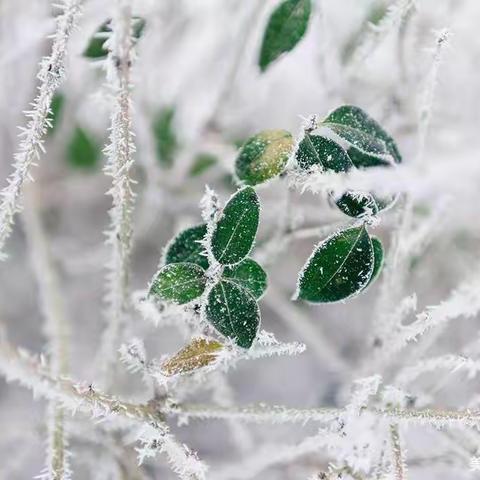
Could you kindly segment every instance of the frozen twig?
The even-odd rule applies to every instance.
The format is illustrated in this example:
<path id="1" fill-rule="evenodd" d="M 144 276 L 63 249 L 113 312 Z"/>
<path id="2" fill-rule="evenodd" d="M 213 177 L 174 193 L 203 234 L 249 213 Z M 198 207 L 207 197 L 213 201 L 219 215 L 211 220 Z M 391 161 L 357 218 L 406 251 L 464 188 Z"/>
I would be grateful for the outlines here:
<path id="1" fill-rule="evenodd" d="M 34 394 L 59 402 L 65 410 L 84 412 L 97 421 L 102 420 L 114 421 L 115 427 L 132 429 L 137 428 L 134 438 L 143 445 L 139 450 L 139 460 L 151 457 L 157 452 L 162 452 L 166 454 L 172 469 L 178 474 L 182 480 L 201 480 L 205 478 L 206 467 L 188 447 L 178 443 L 163 420 L 163 416 L 155 402 L 144 404 L 136 404 L 122 401 L 113 396 L 107 395 L 95 390 L 91 385 L 76 383 L 65 377 L 56 377 L 52 375 L 49 368 L 26 351 L 13 348 L 10 344 L 3 340 L 0 344 L 0 373 L 9 381 L 15 381 L 32 390 Z"/>
<path id="2" fill-rule="evenodd" d="M 387 12 L 378 25 L 371 25 L 361 44 L 356 51 L 349 66 L 350 72 L 355 72 L 373 53 L 382 43 L 387 36 L 398 28 L 415 5 L 415 0 L 397 0 L 394 4 L 390 6 Z"/>
<path id="3" fill-rule="evenodd" d="M 32 178 L 30 172 L 31 168 L 40 157 L 40 153 L 44 151 L 43 139 L 50 124 L 48 117 L 51 111 L 50 106 L 54 94 L 63 80 L 65 73 L 65 60 L 67 53 L 67 43 L 74 28 L 81 9 L 82 0 L 62 0 L 59 6 L 63 11 L 57 18 L 57 26 L 53 39 L 51 55 L 42 59 L 38 76 L 40 83 L 37 96 L 33 102 L 31 110 L 24 112 L 28 120 L 26 127 L 21 128 L 21 140 L 18 151 L 15 155 L 14 170 L 7 180 L 8 184 L 0 193 L 0 259 L 5 258 L 4 249 L 6 241 L 11 233 L 15 214 L 21 209 L 20 202 L 24 184 L 28 180 Z"/>
<path id="4" fill-rule="evenodd" d="M 112 177 L 112 187 L 109 192 L 113 200 L 113 205 L 110 211 L 111 225 L 107 235 L 107 243 L 112 247 L 108 266 L 107 289 L 107 325 L 103 336 L 101 348 L 101 364 L 104 384 L 112 381 L 116 352 L 119 347 L 121 332 L 125 324 L 129 301 L 128 287 L 129 283 L 129 266 L 132 238 L 132 215 L 134 196 L 132 189 L 132 179 L 130 175 L 135 147 L 133 140 L 131 113 L 130 73 L 133 57 L 132 16 L 130 2 L 126 0 L 117 0 L 111 25 L 112 33 L 106 43 L 109 50 L 107 61 L 107 76 L 113 96 L 113 110 L 111 118 L 109 142 L 105 150 L 108 160 L 105 170 L 106 174 Z"/>
<path id="5" fill-rule="evenodd" d="M 455 372 L 461 370 L 466 371 L 469 379 L 474 378 L 480 370 L 480 361 L 466 357 L 457 355 L 450 354 L 437 357 L 430 358 L 420 361 L 414 365 L 401 370 L 395 382 L 400 385 L 406 385 L 416 380 L 420 375 L 434 371 L 438 369 L 444 369 L 450 372 Z"/>
<path id="6" fill-rule="evenodd" d="M 438 83 L 438 73 L 443 57 L 444 52 L 449 40 L 450 33 L 447 28 L 436 33 L 436 39 L 431 68 L 428 74 L 424 90 L 422 94 L 422 99 L 419 110 L 417 158 L 416 159 L 417 163 L 424 161 L 424 154 L 427 135 L 430 125 L 436 88 Z"/>
<path id="7" fill-rule="evenodd" d="M 407 480 L 406 471 L 406 467 L 403 449 L 402 448 L 400 435 L 399 428 L 397 424 L 390 424 L 390 437 L 391 441 L 393 470 L 395 480 Z"/>
<path id="8" fill-rule="evenodd" d="M 26 208 L 24 212 L 24 220 L 36 281 L 38 285 L 43 313 L 45 320 L 45 329 L 52 376 L 64 376 L 68 374 L 68 349 L 70 330 L 66 317 L 64 301 L 60 289 L 60 283 L 42 223 L 34 184 L 30 184 L 25 193 Z M 66 436 L 64 420 L 64 412 L 60 404 L 56 400 L 52 400 L 47 409 L 47 423 L 49 435 L 47 457 L 46 470 L 42 477 L 48 480 L 62 480 L 70 478 L 70 471 L 66 447 L 68 440 Z"/>
<path id="9" fill-rule="evenodd" d="M 411 196 L 407 195 L 401 209 L 399 225 L 393 235 L 392 246 L 390 251 L 381 292 L 377 305 L 376 319 L 377 325 L 381 324 L 386 313 L 398 299 L 404 283 L 407 272 L 408 258 L 411 253 L 408 247 L 413 247 L 414 245 L 407 245 L 407 240 L 412 229 L 413 201 Z M 427 132 L 430 124 L 433 101 L 442 51 L 448 37 L 448 33 L 445 29 L 439 35 L 436 41 L 436 47 L 433 60 L 433 65 L 428 77 L 427 83 L 423 93 L 423 100 L 421 104 L 418 127 L 418 143 L 415 164 L 425 168 L 421 164 L 424 154 Z M 374 334 L 379 335 L 378 331 Z"/>
<path id="10" fill-rule="evenodd" d="M 162 411 L 170 415 L 176 415 L 183 419 L 234 419 L 252 423 L 270 423 L 274 424 L 291 423 L 303 423 L 310 422 L 327 424 L 337 420 L 348 412 L 343 408 L 321 408 L 299 409 L 275 405 L 260 404 L 241 407 L 221 407 L 213 405 L 187 404 L 171 404 L 165 406 Z M 379 418 L 396 421 L 403 424 L 422 425 L 427 425 L 437 428 L 441 428 L 448 425 L 469 426 L 474 427 L 480 423 L 480 411 L 476 410 L 407 409 L 403 408 L 385 408 L 369 407 L 362 410 L 362 414 L 367 413 Z"/>
<path id="11" fill-rule="evenodd" d="M 410 343 L 415 342 L 423 335 L 432 329 L 445 328 L 449 321 L 462 316 L 467 318 L 475 316 L 480 310 L 480 297 L 478 293 L 480 278 L 477 273 L 466 280 L 456 289 L 451 293 L 449 297 L 438 305 L 434 306 L 428 307 L 416 316 L 416 320 L 410 324 L 406 325 L 401 325 L 402 315 L 392 322 L 390 331 L 380 345 L 372 360 L 373 369 L 377 369 L 381 366 L 389 365 L 398 353 Z M 404 307 L 408 307 L 408 296 L 405 304 Z"/>

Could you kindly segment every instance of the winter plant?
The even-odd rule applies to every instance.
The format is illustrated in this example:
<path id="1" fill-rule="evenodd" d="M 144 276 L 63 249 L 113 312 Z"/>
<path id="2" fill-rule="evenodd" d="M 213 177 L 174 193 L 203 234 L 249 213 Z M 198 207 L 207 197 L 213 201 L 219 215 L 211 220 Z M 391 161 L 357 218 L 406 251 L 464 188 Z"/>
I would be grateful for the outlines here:
<path id="1" fill-rule="evenodd" d="M 3 261 L 1 314 L 0 371 L 6 381 L 20 384 L 48 403 L 37 410 L 13 388 L 1 386 L 4 439 L 0 444 L 2 478 L 88 479 L 247 479 L 251 478 L 387 480 L 473 478 L 480 467 L 479 396 L 472 381 L 480 370 L 478 328 L 470 322 L 480 311 L 479 267 L 468 265 L 478 254 L 478 233 L 468 218 L 478 191 L 478 167 L 462 159 L 455 140 L 455 169 L 443 157 L 450 155 L 455 121 L 436 122 L 433 114 L 439 95 L 441 72 L 450 36 L 442 24 L 455 16 L 475 18 L 477 2 L 387 1 L 268 0 L 192 2 L 132 0 L 64 0 L 54 5 L 17 0 L 17 9 L 7 1 L 0 4 L 0 11 L 12 31 L 0 32 L 1 62 L 16 62 L 11 78 L 25 82 L 32 67 L 22 52 L 49 48 L 37 74 L 36 93 L 16 143 L 11 125 L 3 127 L 4 157 L 18 142 L 0 199 L 0 256 Z M 16 50 L 15 26 L 34 23 L 34 33 Z M 46 343 L 38 348 L 37 324 L 41 317 Z M 7 85 L 3 90 L 2 109 L 10 102 Z M 434 130 L 444 134 L 444 143 L 435 144 Z M 452 372 L 466 372 L 466 380 L 455 381 Z M 394 57 L 395 67 L 376 68 Z M 18 88 L 22 103 L 31 92 Z"/>

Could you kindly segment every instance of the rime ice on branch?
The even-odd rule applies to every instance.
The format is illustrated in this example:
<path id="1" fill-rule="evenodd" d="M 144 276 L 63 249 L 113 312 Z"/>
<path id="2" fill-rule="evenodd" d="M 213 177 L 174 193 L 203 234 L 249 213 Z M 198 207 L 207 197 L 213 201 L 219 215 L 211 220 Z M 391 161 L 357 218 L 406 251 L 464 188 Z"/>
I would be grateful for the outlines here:
<path id="1" fill-rule="evenodd" d="M 26 206 L 24 213 L 24 221 L 27 238 L 30 246 L 31 259 L 36 281 L 38 286 L 45 324 L 44 330 L 47 338 L 47 346 L 52 375 L 63 376 L 68 374 L 68 356 L 70 329 L 66 317 L 64 299 L 60 287 L 60 280 L 53 260 L 49 243 L 43 224 L 36 194 L 35 185 L 29 185 L 25 192 Z M 69 453 L 66 448 L 68 443 L 64 419 L 64 411 L 61 404 L 53 400 L 49 402 L 47 410 L 48 443 L 47 448 L 47 458 L 45 472 L 38 477 L 47 480 L 65 480 L 70 478 Z"/>
<path id="2" fill-rule="evenodd" d="M 6 256 L 3 252 L 5 243 L 11 233 L 15 215 L 21 208 L 20 203 L 23 187 L 26 181 L 32 179 L 30 169 L 40 157 L 40 153 L 44 152 L 43 139 L 50 124 L 48 117 L 51 112 L 50 106 L 54 94 L 60 85 L 65 75 L 65 62 L 68 40 L 76 24 L 77 18 L 81 10 L 82 0 L 63 0 L 59 6 L 64 12 L 56 18 L 57 27 L 54 35 L 51 54 L 42 60 L 38 78 L 40 82 L 37 96 L 33 102 L 31 110 L 24 112 L 28 120 L 26 127 L 21 128 L 21 140 L 18 151 L 15 155 L 14 170 L 7 180 L 8 184 L 0 193 L 1 198 L 0 209 L 0 260 Z"/>
<path id="3" fill-rule="evenodd" d="M 109 51 L 107 59 L 107 80 L 113 96 L 113 111 L 111 117 L 109 143 L 105 149 L 108 160 L 105 173 L 112 177 L 112 187 L 109 191 L 113 199 L 113 205 L 110 211 L 111 223 L 107 236 L 107 242 L 111 249 L 107 280 L 107 324 L 101 347 L 101 363 L 104 382 L 112 370 L 128 305 L 128 292 L 129 262 L 131 249 L 132 231 L 131 217 L 133 208 L 134 196 L 131 188 L 132 182 L 130 174 L 135 149 L 131 127 L 130 71 L 133 58 L 133 46 L 131 6 L 128 1 L 117 0 L 111 27 L 112 33 L 106 44 Z"/>

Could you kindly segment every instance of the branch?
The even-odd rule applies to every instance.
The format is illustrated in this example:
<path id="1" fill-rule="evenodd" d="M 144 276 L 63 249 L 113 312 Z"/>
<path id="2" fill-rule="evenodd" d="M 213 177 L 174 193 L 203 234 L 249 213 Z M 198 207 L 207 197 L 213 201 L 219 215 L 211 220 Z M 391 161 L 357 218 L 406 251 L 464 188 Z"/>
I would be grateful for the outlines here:
<path id="1" fill-rule="evenodd" d="M 368 33 L 360 44 L 352 59 L 351 63 L 349 67 L 349 72 L 355 73 L 359 68 L 373 53 L 382 43 L 387 36 L 398 28 L 415 5 L 415 0 L 397 0 L 394 4 L 389 7 L 387 12 L 378 25 L 375 26 L 371 25 Z"/>
<path id="2" fill-rule="evenodd" d="M 204 419 L 233 419 L 255 423 L 270 423 L 274 424 L 315 422 L 328 423 L 348 413 L 345 408 L 320 408 L 300 409 L 274 405 L 260 404 L 241 407 L 224 407 L 213 405 L 189 404 L 167 404 L 161 411 L 168 415 L 175 415 L 186 421 L 191 418 Z M 423 409 L 418 410 L 397 408 L 388 408 L 384 409 L 372 407 L 363 409 L 359 414 L 371 414 L 378 417 L 396 421 L 401 424 L 426 425 L 438 428 L 450 425 L 455 425 L 475 427 L 480 423 L 480 410 L 457 410 Z"/>
<path id="3" fill-rule="evenodd" d="M 452 373 L 461 370 L 466 370 L 469 379 L 474 378 L 480 370 L 480 361 L 463 356 L 450 354 L 434 357 L 419 361 L 417 364 L 402 369 L 399 373 L 396 380 L 398 385 L 406 385 L 411 383 L 417 379 L 420 375 L 440 369 L 445 369 Z"/>
<path id="4" fill-rule="evenodd" d="M 114 98 L 114 102 L 110 128 L 109 145 L 104 149 L 108 159 L 105 173 L 112 177 L 112 187 L 109 191 L 113 200 L 113 205 L 110 211 L 111 223 L 110 229 L 107 233 L 107 242 L 111 247 L 111 256 L 108 264 L 107 289 L 106 299 L 107 303 L 107 325 L 103 336 L 100 354 L 101 355 L 102 377 L 105 385 L 111 382 L 118 347 L 128 307 L 129 264 L 132 244 L 132 223 L 131 219 L 134 197 L 131 187 L 130 169 L 133 163 L 132 155 L 135 150 L 131 125 L 130 73 L 133 57 L 132 18 L 129 1 L 117 0 L 112 23 L 112 34 L 106 43 L 109 50 L 107 61 L 107 76 Z"/>
<path id="5" fill-rule="evenodd" d="M 399 428 L 395 423 L 390 426 L 390 435 L 392 450 L 393 462 L 394 476 L 395 480 L 407 480 L 406 471 L 406 467 L 403 450 L 401 446 L 401 441 L 400 437 Z"/>
<path id="6" fill-rule="evenodd" d="M 24 113 L 28 119 L 26 127 L 22 127 L 21 140 L 18 151 L 15 155 L 14 170 L 7 179 L 8 184 L 0 193 L 1 200 L 0 207 L 0 260 L 5 258 L 4 249 L 6 241 L 10 235 L 13 227 L 15 214 L 21 210 L 20 201 L 25 181 L 32 179 L 30 169 L 40 157 L 40 153 L 44 152 L 43 139 L 50 124 L 48 117 L 51 112 L 50 108 L 52 97 L 60 85 L 65 75 L 65 60 L 67 53 L 67 46 L 68 40 L 74 28 L 81 9 L 82 0 L 63 0 L 60 7 L 64 12 L 56 18 L 57 25 L 53 40 L 51 55 L 42 59 L 38 76 L 40 83 L 37 96 L 32 104 L 32 109 Z"/>
<path id="7" fill-rule="evenodd" d="M 66 318 L 64 303 L 59 287 L 60 283 L 46 236 L 38 208 L 38 199 L 35 194 L 36 191 L 33 184 L 26 191 L 25 199 L 27 208 L 24 213 L 24 220 L 27 238 L 30 248 L 30 256 L 39 290 L 42 308 L 45 319 L 45 331 L 47 338 L 51 369 L 51 373 L 56 376 L 65 376 L 68 372 L 68 347 L 70 331 Z M 68 440 L 65 433 L 63 408 L 55 401 L 51 401 L 47 410 L 48 444 L 46 470 L 40 477 L 50 480 L 61 480 L 70 478 L 70 471 L 66 446 Z"/>
<path id="8" fill-rule="evenodd" d="M 136 404 L 123 401 L 113 396 L 107 395 L 95 390 L 92 386 L 76 383 L 66 377 L 54 377 L 43 361 L 39 361 L 26 351 L 14 348 L 3 339 L 0 343 L 0 373 L 4 375 L 7 381 L 16 381 L 28 388 L 36 395 L 59 402 L 63 408 L 73 412 L 80 411 L 90 415 L 95 421 L 104 420 L 111 420 L 119 428 L 126 428 L 139 427 L 136 436 L 143 446 L 138 449 L 140 461 L 159 452 L 166 453 L 172 470 L 179 474 L 181 480 L 203 480 L 207 468 L 188 447 L 177 442 L 165 422 L 156 402 L 151 402 L 147 404 Z"/>

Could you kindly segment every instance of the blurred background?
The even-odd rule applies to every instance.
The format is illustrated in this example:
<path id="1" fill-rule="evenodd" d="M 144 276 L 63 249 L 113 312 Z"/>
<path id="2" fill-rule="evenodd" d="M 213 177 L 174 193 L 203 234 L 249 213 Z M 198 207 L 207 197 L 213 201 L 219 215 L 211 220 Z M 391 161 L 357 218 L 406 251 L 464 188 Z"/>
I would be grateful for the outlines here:
<path id="1" fill-rule="evenodd" d="M 282 128 L 298 134 L 304 117 L 314 113 L 322 117 L 337 106 L 347 103 L 360 106 L 379 121 L 396 139 L 407 167 L 417 156 L 419 120 L 433 69 L 438 68 L 431 120 L 421 164 L 408 170 L 416 227 L 429 229 L 423 245 L 409 261 L 404 294 L 416 293 L 419 311 L 440 301 L 478 266 L 480 228 L 478 222 L 480 75 L 479 1 L 475 0 L 417 0 L 399 23 L 384 22 L 388 7 L 403 3 L 377 0 L 316 0 L 308 31 L 301 43 L 262 74 L 257 65 L 259 47 L 266 22 L 278 0 L 134 0 L 134 14 L 147 22 L 138 40 L 132 78 L 136 151 L 133 172 L 135 179 L 134 245 L 132 260 L 132 291 L 145 289 L 156 270 L 163 246 L 176 232 L 201 221 L 198 205 L 207 183 L 225 200 L 236 188 L 232 174 L 236 152 L 246 138 L 266 128 Z M 104 324 L 105 265 L 109 255 L 105 240 L 111 197 L 106 194 L 112 180 L 103 173 L 110 112 L 103 61 L 84 55 L 91 37 L 111 15 L 111 1 L 89 0 L 68 48 L 67 78 L 55 100 L 55 124 L 46 141 L 46 153 L 34 170 L 37 203 L 58 271 L 71 329 L 71 377 L 95 383 L 99 365 L 92 364 Z M 340 405 L 343 393 L 371 353 L 370 329 L 382 278 L 367 292 L 345 304 L 310 306 L 290 301 L 300 269 L 320 237 L 298 239 L 266 262 L 271 285 L 261 303 L 263 328 L 274 333 L 280 341 L 303 341 L 308 347 L 303 355 L 244 362 L 228 376 L 235 403 L 266 402 L 302 407 Z M 49 52 L 55 12 L 48 0 L 0 0 L 0 179 L 7 178 L 18 143 L 18 125 L 24 125 L 23 112 L 35 96 L 38 61 Z M 17 479 L 34 478 L 44 467 L 44 401 L 34 401 L 29 391 L 0 380 L 0 478 Z M 43 320 L 21 217 L 7 246 L 8 259 L 0 265 L 0 317 L 12 342 L 38 352 L 44 351 Z M 211 465 L 212 478 L 248 478 L 221 471 L 225 463 L 249 454 L 238 450 L 224 421 L 193 422 L 187 427 L 173 426 L 179 437 Z M 476 478 L 466 460 L 438 462 L 427 460 L 446 453 L 442 440 L 429 431 L 416 428 L 407 441 L 411 480 Z M 98 470 L 110 453 L 96 447 L 90 424 L 75 416 L 71 426 L 77 433 L 71 440 L 74 478 L 116 478 Z M 350 220 L 321 196 L 291 191 L 289 201 L 294 225 L 303 228 L 340 224 Z M 267 245 L 285 212 L 288 190 L 281 178 L 259 189 L 263 208 L 257 248 Z M 144 339 L 149 358 L 175 352 L 184 342 L 176 327 L 157 329 L 133 310 L 129 333 Z M 429 355 L 457 352 L 477 333 L 478 319 L 458 319 L 426 348 Z M 314 432 L 313 426 L 247 425 L 250 447 L 276 442 L 293 443 Z M 303 479 L 325 467 L 328 455 L 308 455 L 289 464 L 266 469 L 252 478 Z M 435 405 L 462 408 L 475 392 L 475 384 L 452 374 L 447 385 L 435 390 Z M 121 369 L 118 391 L 131 400 L 146 401 L 150 397 L 138 376 Z M 388 248 L 398 217 L 395 208 L 384 214 L 376 232 Z M 160 458 L 147 464 L 141 478 L 175 478 Z M 439 30 L 451 32 L 438 65 L 434 58 Z M 360 49 L 381 24 L 368 56 Z M 433 375 L 416 385 L 420 391 L 440 380 Z M 410 361 L 408 349 L 398 363 Z"/>

